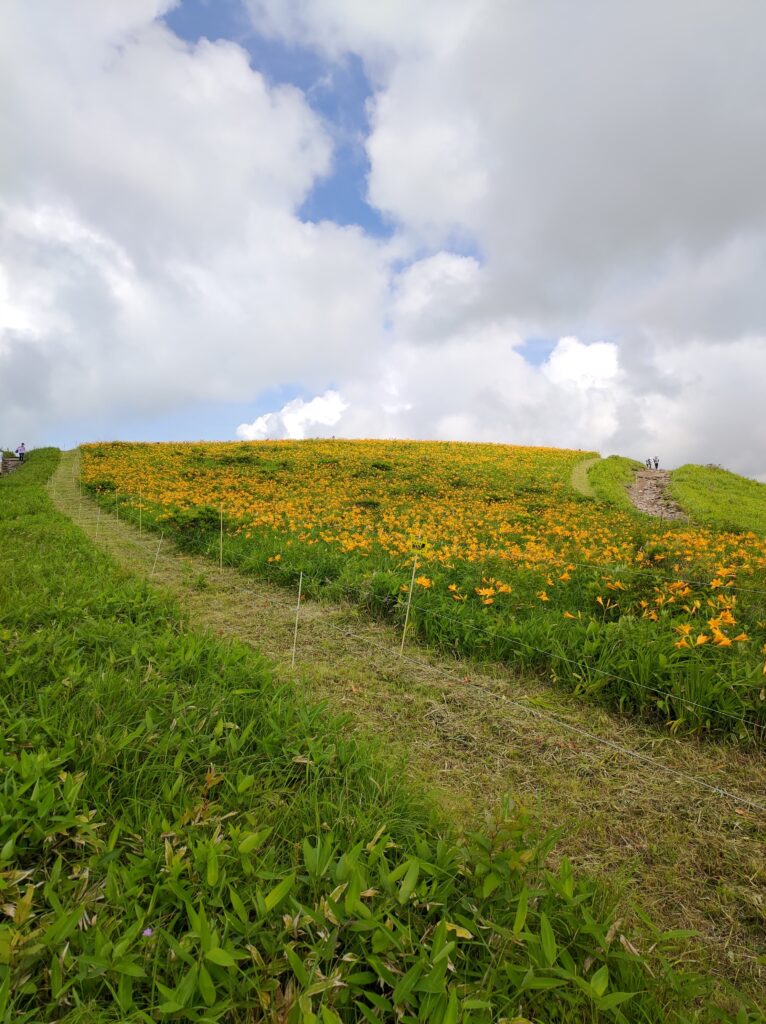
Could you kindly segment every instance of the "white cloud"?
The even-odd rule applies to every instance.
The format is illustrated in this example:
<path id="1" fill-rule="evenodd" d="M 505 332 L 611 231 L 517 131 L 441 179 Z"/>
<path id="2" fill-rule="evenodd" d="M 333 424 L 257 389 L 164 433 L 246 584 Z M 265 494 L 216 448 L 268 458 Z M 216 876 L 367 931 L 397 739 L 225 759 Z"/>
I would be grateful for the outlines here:
<path id="1" fill-rule="evenodd" d="M 461 0 L 420 0 L 416 5 L 407 0 L 388 0 L 384 3 L 362 3 L 355 0 L 292 0 L 288 3 L 278 0 L 245 0 L 255 25 L 261 32 L 317 49 L 335 59 L 347 52 L 361 53 L 373 70 L 385 74 L 404 53 L 413 56 L 425 53 L 448 53 L 461 43 L 467 27 L 485 7 L 484 0 L 474 0 L 470 5 Z"/>
<path id="2" fill-rule="evenodd" d="M 643 457 L 656 448 L 666 464 L 696 458 L 766 474 L 760 410 L 766 348 L 766 119 L 765 6 L 755 0 L 630 4 L 500 0 L 359 3 L 355 0 L 246 0 L 257 28 L 336 60 L 358 53 L 372 81 L 369 199 L 396 219 L 397 235 L 382 243 L 359 229 L 301 222 L 298 211 L 309 190 L 333 165 L 333 133 L 297 88 L 274 85 L 250 66 L 246 52 L 231 42 L 186 44 L 160 21 L 172 0 L 37 0 L 0 9 L 0 54 L 5 80 L 0 124 L 14 147 L 0 186 L 0 436 L 40 436 L 85 415 L 148 417 L 197 403 L 254 401 L 276 386 L 312 395 L 240 427 L 243 436 L 297 436 L 307 433 L 469 438 L 607 448 Z M 558 339 L 542 366 L 530 366 L 521 353 L 527 337 Z"/>
<path id="3" fill-rule="evenodd" d="M 496 325 L 472 334 L 457 335 L 435 351 L 427 346 L 399 343 L 368 367 L 366 374 L 345 379 L 339 393 L 330 392 L 307 403 L 297 401 L 237 429 L 242 438 L 305 437 L 307 421 L 318 436 L 428 438 L 557 445 L 564 434 L 572 447 L 608 446 L 614 436 L 622 390 L 610 345 L 583 345 L 574 338 L 562 339 L 542 367 L 532 367 L 517 350 L 520 340 L 510 328 Z M 592 371 L 584 374 L 568 361 L 576 347 Z"/>
<path id="4" fill-rule="evenodd" d="M 589 389 L 602 389 L 615 386 L 618 376 L 618 347 L 612 343 L 600 342 L 587 345 L 572 337 L 565 337 L 560 340 L 544 365 L 544 372 L 549 380 L 562 387 L 576 390 Z"/>
<path id="5" fill-rule="evenodd" d="M 482 285 L 481 267 L 476 259 L 446 252 L 440 252 L 435 255 L 416 261 L 401 272 L 395 281 L 390 313 L 398 336 L 405 339 L 439 341 L 458 330 L 461 324 L 475 315 Z"/>
<path id="6" fill-rule="evenodd" d="M 0 271 L 13 307 L 0 314 L 0 431 L 41 436 L 48 424 L 91 414 L 156 414 L 197 401 L 250 400 L 285 381 L 315 389 L 335 373 L 353 370 L 382 332 L 389 281 L 385 248 L 358 229 L 302 223 L 295 212 L 315 180 L 330 168 L 331 140 L 298 89 L 272 86 L 249 66 L 245 51 L 228 42 L 185 44 L 155 19 L 169 4 L 78 1 L 65 7 L 51 0 L 4 7 L 0 16 L 0 59 L 12 87 L 3 111 L 5 136 L 14 139 L 14 159 L 8 163 L 0 194 Z"/>
<path id="7" fill-rule="evenodd" d="M 655 0 L 639 5 L 483 0 L 460 8 L 425 0 L 411 17 L 398 5 L 361 5 L 352 0 L 303 0 L 292 6 L 273 0 L 250 0 L 257 26 L 337 55 L 347 51 L 361 54 L 372 76 L 369 197 L 396 220 L 411 245 L 436 254 L 405 273 L 395 290 L 392 322 L 399 338 L 453 346 L 456 333 L 477 335 L 489 325 L 508 324 L 525 336 L 600 338 L 612 348 L 560 344 L 543 374 L 566 407 L 589 380 L 596 436 L 613 432 L 614 442 L 638 451 L 655 438 L 682 461 L 692 452 L 724 449 L 743 471 L 765 473 L 764 455 L 742 438 L 742 417 L 715 424 L 700 411 L 700 393 L 720 408 L 739 404 L 753 416 L 766 337 L 766 192 L 761 185 L 766 173 L 766 63 L 763 59 L 766 7 L 752 0 L 665 3 Z M 468 283 L 436 272 L 456 238 L 481 252 L 481 265 Z M 490 389 L 503 372 L 490 345 L 475 353 Z M 740 369 L 749 361 L 754 375 L 712 372 L 728 345 Z M 447 418 L 449 429 L 474 434 L 483 418 L 473 412 Z M 705 366 L 699 387 L 691 386 L 684 368 L 690 356 Z M 536 419 L 540 439 L 546 434 L 547 406 Z M 559 443 L 573 443 L 563 418 Z M 609 377 L 619 356 L 620 379 Z"/>
<path id="8" fill-rule="evenodd" d="M 287 403 L 277 412 L 271 412 L 257 418 L 254 422 L 238 425 L 236 433 L 239 438 L 245 440 L 284 439 L 302 439 L 311 434 L 312 429 L 331 427 L 338 423 L 348 406 L 337 392 L 329 390 L 322 395 L 316 397 L 307 402 L 301 399 L 295 399 Z"/>

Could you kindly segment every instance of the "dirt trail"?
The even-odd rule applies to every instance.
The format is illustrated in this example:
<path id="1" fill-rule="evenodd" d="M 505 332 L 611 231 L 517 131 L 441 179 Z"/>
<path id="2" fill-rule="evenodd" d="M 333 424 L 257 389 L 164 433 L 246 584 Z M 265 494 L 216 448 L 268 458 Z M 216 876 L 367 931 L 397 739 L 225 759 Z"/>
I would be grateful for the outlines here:
<path id="1" fill-rule="evenodd" d="M 761 754 L 736 747 L 677 738 L 579 699 L 537 678 L 521 676 L 502 666 L 480 667 L 439 656 L 422 647 L 408 646 L 399 658 L 400 634 L 388 625 L 366 619 L 355 607 L 312 602 L 301 606 L 296 668 L 290 666 L 296 610 L 296 594 L 199 558 L 179 554 L 158 539 L 104 513 L 78 494 L 76 452 L 64 453 L 50 487 L 55 502 L 128 571 L 148 577 L 173 594 L 195 623 L 251 644 L 276 662 L 279 671 L 311 696 L 350 716 L 348 728 L 380 737 L 381 755 L 433 794 L 457 825 L 473 825 L 509 791 L 525 804 L 542 829 L 560 828 L 563 834 L 557 848 L 583 870 L 623 888 L 626 918 L 634 901 L 664 928 L 696 928 L 701 936 L 688 942 L 685 963 L 757 993 L 766 984 L 765 867 L 766 815 L 745 801 L 766 805 L 766 764 Z M 690 775 L 743 796 L 739 803 L 692 783 Z"/>
<path id="2" fill-rule="evenodd" d="M 635 475 L 633 482 L 627 493 L 635 507 L 641 511 L 653 516 L 669 520 L 683 520 L 687 518 L 685 514 L 678 504 L 665 494 L 670 476 L 669 471 L 653 470 L 638 470 Z"/>

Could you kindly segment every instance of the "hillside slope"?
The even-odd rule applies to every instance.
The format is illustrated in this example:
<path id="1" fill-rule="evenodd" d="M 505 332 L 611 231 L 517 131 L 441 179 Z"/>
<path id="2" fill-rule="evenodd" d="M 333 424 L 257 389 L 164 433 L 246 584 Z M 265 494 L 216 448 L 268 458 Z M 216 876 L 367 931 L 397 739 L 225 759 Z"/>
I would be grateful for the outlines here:
<path id="1" fill-rule="evenodd" d="M 672 496 L 686 511 L 692 519 L 721 530 L 741 532 L 752 532 L 766 537 L 766 484 L 746 478 L 716 466 L 685 465 L 671 473 L 669 490 Z"/>

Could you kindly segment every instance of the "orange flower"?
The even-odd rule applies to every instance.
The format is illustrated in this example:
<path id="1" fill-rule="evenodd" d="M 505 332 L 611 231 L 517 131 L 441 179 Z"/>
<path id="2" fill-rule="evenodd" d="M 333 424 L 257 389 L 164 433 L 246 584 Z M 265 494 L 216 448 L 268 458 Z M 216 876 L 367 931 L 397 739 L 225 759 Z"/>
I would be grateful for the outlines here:
<path id="1" fill-rule="evenodd" d="M 704 645 L 706 643 L 710 640 L 710 637 L 704 633 L 700 633 L 697 637 L 695 643 L 696 646 Z"/>

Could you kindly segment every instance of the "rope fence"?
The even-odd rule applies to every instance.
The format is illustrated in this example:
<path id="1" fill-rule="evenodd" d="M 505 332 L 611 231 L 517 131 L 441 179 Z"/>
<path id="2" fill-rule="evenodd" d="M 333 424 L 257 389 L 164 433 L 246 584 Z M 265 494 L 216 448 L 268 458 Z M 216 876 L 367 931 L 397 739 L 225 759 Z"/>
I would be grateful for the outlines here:
<path id="1" fill-rule="evenodd" d="M 764 723 L 697 701 L 683 695 L 662 689 L 599 667 L 586 662 L 588 671 L 612 682 L 622 683 L 658 697 L 676 702 L 685 707 L 730 720 L 760 733 L 764 731 Z M 509 634 L 473 623 L 461 623 L 462 628 L 511 645 L 578 669 L 583 663 L 558 652 L 543 649 Z M 405 610 L 405 616 L 401 642 L 400 655 L 403 651 L 411 612 L 413 608 L 419 613 L 448 623 L 452 621 L 451 617 L 427 607 L 421 602 L 413 601 L 414 582 L 417 570 L 418 554 L 416 549 L 413 559 L 413 565 Z M 320 586 L 336 583 L 330 577 L 311 574 L 305 570 L 271 565 L 264 563 L 258 567 L 258 573 L 267 570 L 284 585 L 286 575 L 291 574 L 300 579 L 302 588 L 303 580 L 308 579 Z M 219 569 L 223 570 L 224 532 L 221 524 L 218 548 Z M 102 507 L 96 505 L 96 540 L 98 535 Z M 383 602 L 372 593 L 366 596 L 383 607 Z M 195 542 L 199 543 L 203 535 L 196 531 Z"/>
<path id="2" fill-rule="evenodd" d="M 524 716 L 530 716 L 564 730 L 588 742 L 610 750 L 623 757 L 665 773 L 683 783 L 693 785 L 737 805 L 766 815 L 766 804 L 667 764 L 656 758 L 605 737 L 597 735 L 563 717 L 476 683 L 471 687 L 506 708 L 510 706 Z M 413 559 L 413 567 L 398 657 L 422 671 L 438 675 L 441 679 L 463 683 L 462 677 L 442 666 L 437 667 L 424 660 L 405 653 L 406 632 L 411 610 L 449 622 L 448 617 L 413 600 L 413 589 L 417 566 L 417 550 Z M 303 570 L 266 564 L 260 565 L 258 571 L 270 569 L 273 577 L 283 587 L 287 576 L 295 575 L 298 591 L 292 635 L 291 668 L 295 667 L 299 646 L 300 613 L 307 579 L 317 584 L 337 582 L 326 576 L 312 575 Z M 645 685 L 594 666 L 589 666 L 590 671 L 607 676 L 612 680 L 634 686 L 700 710 L 727 717 L 762 732 L 763 724 L 709 706 L 682 696 Z M 60 504 L 70 510 L 71 517 L 86 529 L 95 527 L 96 541 L 101 530 L 101 508 L 87 500 L 84 509 L 81 498 L 65 499 L 53 485 L 50 489 Z M 515 637 L 470 623 L 462 623 L 468 628 L 549 658 L 557 658 L 570 665 L 578 666 L 579 662 L 558 653 L 544 650 Z M 139 533 L 130 541 L 147 554 L 147 561 L 153 559 L 150 576 L 154 576 L 163 542 L 163 532 L 155 549 L 155 540 L 142 529 L 143 523 L 139 505 Z M 392 653 L 390 648 L 348 628 L 342 628 L 323 618 L 322 628 L 376 649 L 390 657 Z M 217 553 L 220 571 L 224 566 L 224 535 L 222 519 Z M 227 585 L 227 590 L 239 591 L 252 601 L 253 588 Z M 162 560 L 173 566 L 177 566 L 177 555 L 164 553 Z M 350 607 L 358 607 L 352 601 Z"/>

